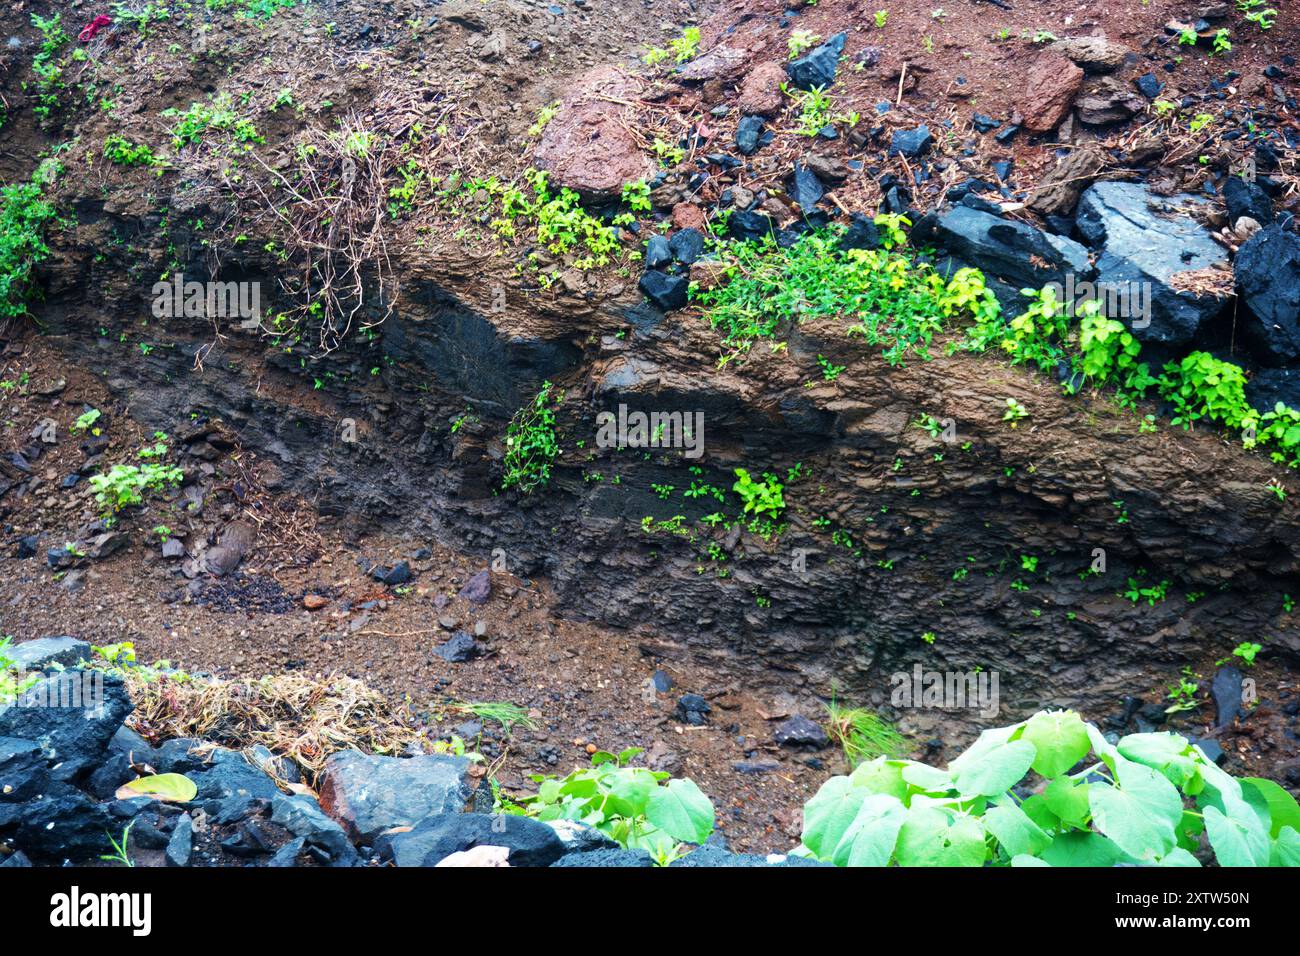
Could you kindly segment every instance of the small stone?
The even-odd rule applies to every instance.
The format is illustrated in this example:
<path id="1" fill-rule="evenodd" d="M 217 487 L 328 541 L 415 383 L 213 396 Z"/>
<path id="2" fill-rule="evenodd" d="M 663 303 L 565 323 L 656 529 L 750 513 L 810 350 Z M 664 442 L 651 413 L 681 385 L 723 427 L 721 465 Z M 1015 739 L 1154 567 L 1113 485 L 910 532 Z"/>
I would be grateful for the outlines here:
<path id="1" fill-rule="evenodd" d="M 472 576 L 469 580 L 461 589 L 459 593 L 460 598 L 474 605 L 483 605 L 490 599 L 492 588 L 491 576 L 489 569 L 483 569 Z"/>

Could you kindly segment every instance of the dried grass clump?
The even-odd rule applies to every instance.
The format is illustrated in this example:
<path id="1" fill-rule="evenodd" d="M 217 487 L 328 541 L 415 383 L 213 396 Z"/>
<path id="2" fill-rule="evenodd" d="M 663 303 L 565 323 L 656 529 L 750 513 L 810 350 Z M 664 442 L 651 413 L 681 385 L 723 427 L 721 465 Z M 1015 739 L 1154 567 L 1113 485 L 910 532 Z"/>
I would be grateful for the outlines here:
<path id="1" fill-rule="evenodd" d="M 423 738 L 405 707 L 394 705 L 359 680 L 341 676 L 276 675 L 253 679 L 184 678 L 123 668 L 121 674 L 137 708 L 128 723 L 153 743 L 179 737 L 196 738 L 237 749 L 261 744 L 277 755 L 289 756 L 314 777 L 330 754 L 351 747 L 366 753 L 391 754 L 405 750 L 408 745 Z"/>

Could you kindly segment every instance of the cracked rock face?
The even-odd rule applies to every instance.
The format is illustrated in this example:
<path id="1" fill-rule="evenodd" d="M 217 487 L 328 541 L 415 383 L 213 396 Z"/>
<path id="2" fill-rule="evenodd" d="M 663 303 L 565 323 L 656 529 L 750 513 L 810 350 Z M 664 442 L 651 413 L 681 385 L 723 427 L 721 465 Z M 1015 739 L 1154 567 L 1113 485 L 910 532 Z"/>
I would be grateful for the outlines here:
<path id="1" fill-rule="evenodd" d="M 1227 252 L 1189 212 L 1205 204 L 1199 197 L 1181 196 L 1170 199 L 1155 196 L 1146 185 L 1136 183 L 1102 182 L 1091 187 L 1080 197 L 1077 227 L 1090 246 L 1101 251 L 1096 263 L 1098 281 L 1114 288 L 1135 288 L 1144 283 L 1150 291 L 1149 325 L 1128 323 L 1139 340 L 1173 347 L 1194 344 L 1206 323 L 1223 309 L 1225 300 L 1214 296 L 1198 296 L 1177 291 L 1170 283 L 1177 275 L 1204 269 L 1226 267 Z"/>

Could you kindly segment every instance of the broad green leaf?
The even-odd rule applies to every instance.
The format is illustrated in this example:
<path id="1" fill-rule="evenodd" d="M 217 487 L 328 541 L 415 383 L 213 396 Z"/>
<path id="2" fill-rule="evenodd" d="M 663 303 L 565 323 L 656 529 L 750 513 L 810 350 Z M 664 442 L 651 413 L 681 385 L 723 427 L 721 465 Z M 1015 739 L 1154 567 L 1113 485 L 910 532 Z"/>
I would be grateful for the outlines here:
<path id="1" fill-rule="evenodd" d="M 951 774 L 947 771 L 914 761 L 907 761 L 901 771 L 902 778 L 906 783 L 925 791 L 944 793 L 954 788 Z"/>
<path id="2" fill-rule="evenodd" d="M 1270 838 L 1277 839 L 1283 827 L 1288 826 L 1300 832 L 1300 807 L 1294 797 L 1277 783 L 1265 778 L 1247 777 L 1240 780 L 1244 790 L 1252 789 L 1257 792 L 1268 809 L 1270 821 Z"/>
<path id="3" fill-rule="evenodd" d="M 1052 778 L 1064 773 L 1089 754 L 1091 747 L 1085 724 L 1075 712 L 1066 710 L 1051 712 L 1045 711 L 1037 713 L 1026 722 L 1021 739 L 1031 742 L 1036 750 L 1036 756 L 1031 768 L 1044 777 Z"/>
<path id="4" fill-rule="evenodd" d="M 673 779 L 663 786 L 656 787 L 649 797 L 646 809 L 646 817 L 649 822 L 680 841 L 702 845 L 714 831 L 715 813 L 712 803 L 693 781 L 686 779 Z"/>
<path id="5" fill-rule="evenodd" d="M 804 826 L 801 840 L 820 860 L 830 861 L 841 840 L 852 824 L 863 802 L 873 794 L 866 787 L 855 786 L 851 777 L 837 776 L 828 779 L 804 808 Z"/>
<path id="6" fill-rule="evenodd" d="M 1255 813 L 1243 800 L 1230 799 L 1225 802 L 1230 806 L 1227 814 L 1214 805 L 1206 807 L 1204 813 L 1206 830 L 1218 864 L 1223 867 L 1250 867 L 1267 866 L 1270 854 L 1270 844 L 1267 834 Z"/>
<path id="7" fill-rule="evenodd" d="M 886 795 L 870 794 L 865 797 L 856 816 L 835 849 L 832 860 L 837 866 L 860 867 L 880 867 L 888 865 L 895 848 L 900 830 L 908 812 L 897 798 Z"/>
<path id="8" fill-rule="evenodd" d="M 1075 831 L 1056 836 L 1051 843 L 1039 856 L 1053 867 L 1109 867 L 1124 859 L 1124 853 L 1111 841 L 1098 833 Z"/>
<path id="9" fill-rule="evenodd" d="M 1015 867 L 1049 867 L 1052 865 L 1045 861 L 1036 857 L 1022 854 L 1012 858 L 1010 862 L 1010 866 Z"/>
<path id="10" fill-rule="evenodd" d="M 905 762 L 882 756 L 861 764 L 852 773 L 849 778 L 853 786 L 865 789 L 868 793 L 888 794 L 903 800 L 908 792 L 908 786 L 901 775 Z"/>
<path id="11" fill-rule="evenodd" d="M 1032 743 L 1024 740 L 998 742 L 981 748 L 979 740 L 972 748 L 951 763 L 958 792 L 965 796 L 978 795 L 992 796 L 1005 792 L 1021 780 L 1028 771 L 1036 756 L 1036 750 Z"/>
<path id="12" fill-rule="evenodd" d="M 1176 827 L 1183 815 L 1182 799 L 1173 785 L 1158 772 L 1143 765 L 1117 758 L 1116 766 L 1117 786 L 1095 784 L 1089 787 L 1089 802 L 1094 824 L 1125 853 L 1140 861 L 1154 861 L 1172 850 L 1176 844 Z"/>
<path id="13" fill-rule="evenodd" d="M 1291 867 L 1300 867 L 1300 832 L 1289 826 L 1284 826 L 1280 832 L 1278 838 L 1271 848 L 1270 861 L 1270 866 Z"/>
<path id="14" fill-rule="evenodd" d="M 973 867 L 982 866 L 987 854 L 984 828 L 977 818 L 959 815 L 952 818 L 942 810 L 928 806 L 913 806 L 908 809 L 906 818 L 899 833 L 896 855 L 897 862 L 902 866 L 940 867 L 955 866 Z"/>
<path id="15" fill-rule="evenodd" d="M 1184 737 L 1166 732 L 1127 735 L 1118 742 L 1117 749 L 1126 758 L 1161 772 L 1176 786 L 1181 788 L 1196 778 L 1200 771 L 1199 763 L 1192 754 L 1188 741 Z"/>
<path id="16" fill-rule="evenodd" d="M 1013 805 L 991 807 L 983 816 L 984 825 L 998 841 L 1009 857 L 1038 854 L 1050 844 L 1052 838 L 1046 833 L 1025 814 L 1021 808 Z"/>
<path id="17" fill-rule="evenodd" d="M 1063 822 L 1071 826 L 1082 829 L 1086 826 L 1091 814 L 1088 795 L 1091 784 L 1077 783 L 1065 776 L 1052 780 L 1044 790 L 1043 797 L 1047 807 Z"/>
<path id="18" fill-rule="evenodd" d="M 186 803 L 192 801 L 198 793 L 196 784 L 185 775 L 173 773 L 139 777 L 120 787 L 116 794 L 117 799 L 130 799 L 134 797 L 147 796 L 167 802 Z"/>
<path id="19" fill-rule="evenodd" d="M 1161 867 L 1201 867 L 1200 862 L 1187 850 L 1181 847 L 1176 847 L 1159 860 L 1157 865 Z"/>

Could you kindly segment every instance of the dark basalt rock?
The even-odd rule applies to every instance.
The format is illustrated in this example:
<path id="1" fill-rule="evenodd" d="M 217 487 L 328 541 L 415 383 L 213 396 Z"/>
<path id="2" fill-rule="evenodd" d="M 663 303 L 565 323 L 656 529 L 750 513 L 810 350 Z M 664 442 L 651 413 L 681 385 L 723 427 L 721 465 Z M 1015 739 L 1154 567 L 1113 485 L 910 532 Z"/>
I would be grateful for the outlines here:
<path id="1" fill-rule="evenodd" d="M 508 863 L 512 867 L 547 867 L 566 854 L 565 846 L 553 830 L 544 823 L 528 817 L 505 814 L 445 813 L 424 818 L 408 832 L 381 836 L 374 845 L 381 859 L 392 862 L 399 867 L 433 867 L 452 854 L 480 846 L 499 846 L 509 849 Z"/>
<path id="2" fill-rule="evenodd" d="M 47 677 L 31 687 L 14 704 L 0 709 L 0 737 L 24 738 L 37 742 L 53 766 L 51 774 L 56 780 L 70 780 L 99 764 L 110 740 L 133 708 L 121 678 L 98 671 L 69 670 Z"/>
<path id="3" fill-rule="evenodd" d="M 1235 274 L 1238 293 L 1248 312 L 1245 327 L 1246 341 L 1260 360 L 1270 365 L 1286 365 L 1300 359 L 1300 237 L 1275 224 L 1263 228 L 1242 245 L 1235 260 Z"/>
<path id="4" fill-rule="evenodd" d="M 1180 209 L 1204 201 L 1196 197 L 1182 196 L 1171 199 L 1156 196 L 1144 185 L 1135 183 L 1103 182 L 1091 186 L 1081 196 L 1075 226 L 1091 247 L 1102 251 L 1096 262 L 1098 282 L 1117 289 L 1138 289 L 1140 283 L 1150 283 L 1150 324 L 1131 321 L 1125 316 L 1111 316 L 1125 321 L 1139 340 L 1168 347 L 1188 346 L 1197 341 L 1204 325 L 1224 308 L 1224 300 L 1211 296 L 1196 297 L 1176 290 L 1170 283 L 1175 274 L 1226 265 L 1226 252 L 1199 223 Z"/>
<path id="5" fill-rule="evenodd" d="M 818 87 L 829 90 L 835 79 L 839 59 L 846 45 L 847 34 L 841 32 L 803 56 L 787 64 L 786 69 L 792 85 L 796 88 L 807 91 Z"/>
<path id="6" fill-rule="evenodd" d="M 665 312 L 677 310 L 685 306 L 688 300 L 687 295 L 689 280 L 687 276 L 671 274 L 655 270 L 648 270 L 642 276 L 638 285 L 639 289 L 656 307 Z"/>

